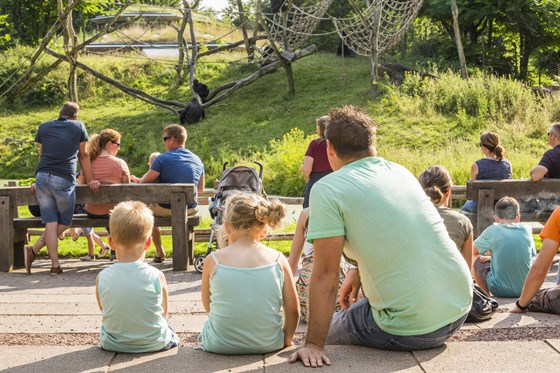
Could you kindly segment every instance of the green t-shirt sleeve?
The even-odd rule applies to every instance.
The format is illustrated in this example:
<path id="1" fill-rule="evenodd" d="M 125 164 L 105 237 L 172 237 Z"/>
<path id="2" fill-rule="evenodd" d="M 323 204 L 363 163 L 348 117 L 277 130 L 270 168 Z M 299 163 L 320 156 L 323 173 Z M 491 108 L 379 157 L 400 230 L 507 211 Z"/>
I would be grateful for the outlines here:
<path id="1" fill-rule="evenodd" d="M 344 221 L 339 199 L 336 196 L 336 192 L 325 183 L 318 182 L 312 187 L 310 198 L 310 213 L 307 240 L 312 243 L 314 239 L 341 236 L 345 235 Z"/>

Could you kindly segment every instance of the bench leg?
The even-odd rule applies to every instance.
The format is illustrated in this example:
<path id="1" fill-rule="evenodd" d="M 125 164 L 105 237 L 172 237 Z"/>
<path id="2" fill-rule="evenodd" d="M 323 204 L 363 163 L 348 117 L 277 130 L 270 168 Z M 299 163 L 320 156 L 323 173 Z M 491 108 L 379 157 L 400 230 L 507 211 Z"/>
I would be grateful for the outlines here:
<path id="1" fill-rule="evenodd" d="M 25 267 L 24 260 L 24 246 L 28 243 L 27 238 L 27 234 L 26 230 L 16 230 L 14 233 L 14 237 L 13 256 L 14 260 L 13 265 L 14 268 L 21 268 Z"/>

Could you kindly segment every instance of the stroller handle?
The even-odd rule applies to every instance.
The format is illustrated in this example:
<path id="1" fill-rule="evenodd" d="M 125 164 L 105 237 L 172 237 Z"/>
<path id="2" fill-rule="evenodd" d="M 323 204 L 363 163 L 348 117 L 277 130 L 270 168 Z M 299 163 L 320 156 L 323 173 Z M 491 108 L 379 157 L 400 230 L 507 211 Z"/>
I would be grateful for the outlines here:
<path id="1" fill-rule="evenodd" d="M 257 161 L 252 161 L 259 166 L 259 177 L 262 181 L 263 166 L 261 162 Z"/>
<path id="2" fill-rule="evenodd" d="M 229 163 L 229 161 L 226 161 L 223 165 L 223 170 L 221 171 L 225 171 L 227 167 L 227 166 Z"/>

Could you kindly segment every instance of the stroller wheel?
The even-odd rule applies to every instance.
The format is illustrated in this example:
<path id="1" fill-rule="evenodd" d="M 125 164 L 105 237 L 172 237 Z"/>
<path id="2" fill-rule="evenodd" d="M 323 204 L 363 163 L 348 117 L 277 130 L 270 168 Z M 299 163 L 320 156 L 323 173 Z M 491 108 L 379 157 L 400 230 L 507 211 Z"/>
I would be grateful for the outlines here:
<path id="1" fill-rule="evenodd" d="M 194 260 L 194 266 L 197 272 L 202 273 L 203 271 L 203 266 L 206 255 L 200 255 L 202 256 L 197 256 Z"/>

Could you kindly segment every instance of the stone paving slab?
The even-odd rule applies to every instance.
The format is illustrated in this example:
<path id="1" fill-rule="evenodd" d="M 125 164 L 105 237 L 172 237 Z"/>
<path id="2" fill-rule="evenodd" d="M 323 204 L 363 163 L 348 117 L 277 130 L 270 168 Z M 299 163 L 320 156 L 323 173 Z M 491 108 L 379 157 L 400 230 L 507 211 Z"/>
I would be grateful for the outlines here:
<path id="1" fill-rule="evenodd" d="M 515 341 L 513 342 L 466 342 L 448 343 L 442 347 L 431 350 L 412 352 L 425 372 L 446 372 L 450 371 L 459 372 L 539 372 L 556 373 L 560 372 L 560 353 L 543 341 Z"/>
<path id="2" fill-rule="evenodd" d="M 29 302 L 21 303 L 21 297 L 8 301 L 3 297 L 0 300 L 0 315 L 51 315 L 55 314 L 76 315 L 99 315 L 100 310 L 93 294 L 80 301 L 74 301 L 72 296 L 68 296 L 67 300 L 73 300 L 70 302 L 58 302 L 54 303 L 40 302 Z M 201 301 L 196 301 L 191 301 L 175 302 L 173 301 L 169 302 L 169 310 L 171 314 L 182 314 L 203 313 L 205 312 Z"/>
<path id="3" fill-rule="evenodd" d="M 114 357 L 114 353 L 106 352 L 95 346 L 77 346 L 73 347 L 59 346 L 0 346 L 0 370 L 4 372 L 16 373 L 19 372 L 48 372 L 65 373 L 86 372 L 90 373 L 107 371 L 110 361 Z"/>
<path id="4" fill-rule="evenodd" d="M 545 313 L 529 312 L 523 314 L 506 312 L 495 312 L 490 320 L 475 324 L 483 329 L 500 328 L 532 327 L 552 327 L 560 325 L 560 315 L 549 314 Z"/>
<path id="5" fill-rule="evenodd" d="M 117 354 L 112 362 L 108 372 L 126 372 L 153 373 L 165 369 L 165 372 L 185 372 L 208 373 L 214 372 L 218 373 L 255 372 L 265 373 L 265 363 L 263 355 L 246 355 L 230 356 L 210 354 L 200 350 L 195 350 L 191 348 L 175 348 L 168 351 L 151 354 L 143 354 L 139 355 L 127 354 Z"/>
<path id="6" fill-rule="evenodd" d="M 545 341 L 550 344 L 559 354 L 560 352 L 560 339 L 559 339 L 550 339 Z M 559 338 L 560 338 L 560 336 L 558 336 Z M 559 365 L 560 367 L 560 362 Z"/>
<path id="7" fill-rule="evenodd" d="M 71 316 L 57 315 L 29 317 L 28 315 L 20 316 L 10 315 L 2 316 L 0 323 L 0 333 L 91 333 L 99 333 L 101 322 L 101 314 L 97 315 L 75 315 Z"/>
<path id="8" fill-rule="evenodd" d="M 151 373 L 164 370 L 169 372 L 182 371 L 202 373 L 219 372 L 257 372 L 261 373 L 298 372 L 310 372 L 299 362 L 290 365 L 288 359 L 294 347 L 271 354 L 233 356 L 217 355 L 185 347 L 177 348 L 163 352 L 143 354 L 117 354 L 103 351 L 95 346 L 0 346 L 0 370 L 10 372 L 140 372 Z M 332 372 L 473 372 L 539 372 L 556 373 L 560 372 L 560 353 L 552 346 L 560 346 L 560 340 L 550 340 L 550 345 L 545 341 L 522 342 L 451 342 L 440 348 L 410 353 L 385 351 L 355 346 L 327 346 L 327 352 L 333 365 L 324 367 L 319 371 Z"/>
<path id="9" fill-rule="evenodd" d="M 318 371 L 326 372 L 423 372 L 412 354 L 407 352 L 382 351 L 370 348 L 355 346 L 326 346 L 326 350 L 332 365 L 330 366 L 324 366 Z M 303 366 L 301 362 L 290 364 L 288 360 L 291 354 L 296 348 L 294 347 L 266 356 L 266 373 L 295 372 L 305 372 L 309 373 L 310 369 Z M 314 372 L 318 370 L 311 370 Z"/>

